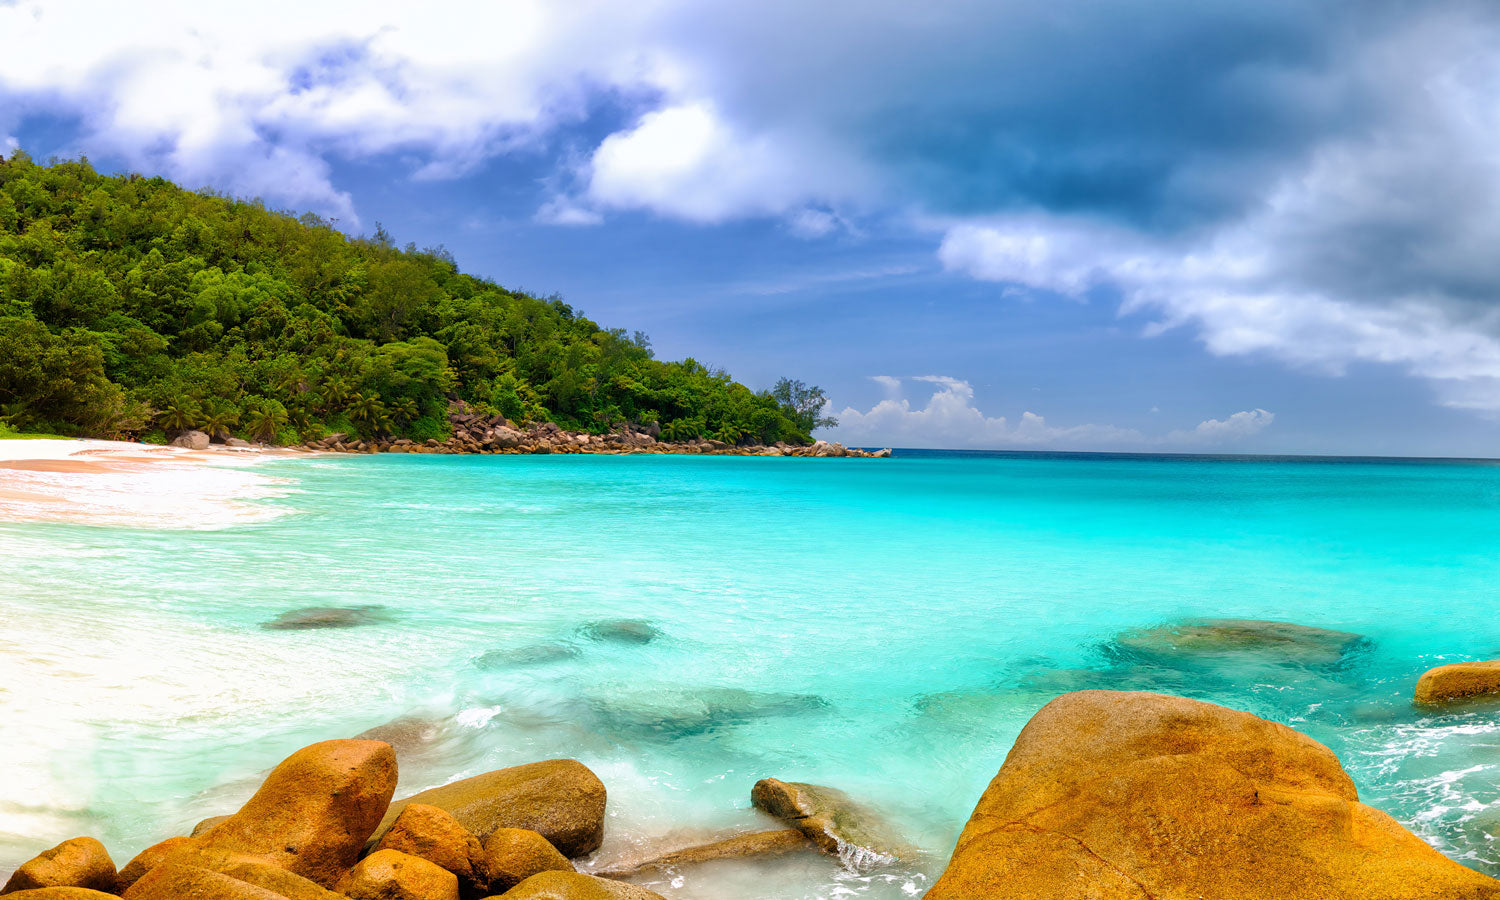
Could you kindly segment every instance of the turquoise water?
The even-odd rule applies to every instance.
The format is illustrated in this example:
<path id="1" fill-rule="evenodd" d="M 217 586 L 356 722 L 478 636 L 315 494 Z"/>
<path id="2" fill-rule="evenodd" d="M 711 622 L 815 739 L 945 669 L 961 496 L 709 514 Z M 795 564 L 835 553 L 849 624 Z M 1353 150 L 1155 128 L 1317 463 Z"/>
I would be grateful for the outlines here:
<path id="1" fill-rule="evenodd" d="M 609 836 L 598 865 L 656 846 L 754 824 L 749 787 L 764 775 L 836 785 L 881 811 L 930 857 L 852 872 L 821 856 L 703 867 L 648 882 L 670 898 L 910 897 L 925 890 L 1022 724 L 1058 691 L 1087 687 L 1151 689 L 1202 697 L 1293 725 L 1333 747 L 1369 801 L 1469 865 L 1500 874 L 1486 831 L 1500 820 L 1500 716 L 1481 710 L 1424 718 L 1408 702 L 1417 674 L 1442 661 L 1500 656 L 1500 466 L 1463 462 L 1270 460 L 910 452 L 885 461 L 688 457 L 340 457 L 263 462 L 255 471 L 282 480 L 280 495 L 254 500 L 275 518 L 212 529 L 0 523 L 0 560 L 7 590 L 0 636 L 0 772 L 0 871 L 69 835 L 97 834 L 119 859 L 244 801 L 264 771 L 298 746 L 409 716 L 423 721 L 425 742 L 403 760 L 402 793 L 503 765 L 564 755 L 583 759 L 610 788 Z M 1338 667 L 1309 668 L 1255 656 L 1207 665 L 1121 661 L 1108 647 L 1121 630 L 1201 616 L 1278 619 L 1363 634 L 1368 643 Z M 340 630 L 265 630 L 260 624 L 296 607 L 377 605 L 368 624 Z M 661 635 L 648 643 L 597 639 L 590 622 L 646 619 Z"/>

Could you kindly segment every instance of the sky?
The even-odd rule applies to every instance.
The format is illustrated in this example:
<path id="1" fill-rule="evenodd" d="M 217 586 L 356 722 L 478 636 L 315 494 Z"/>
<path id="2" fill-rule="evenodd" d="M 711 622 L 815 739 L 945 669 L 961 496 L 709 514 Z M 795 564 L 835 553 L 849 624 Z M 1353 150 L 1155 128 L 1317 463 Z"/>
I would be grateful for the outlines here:
<path id="1" fill-rule="evenodd" d="M 986 2 L 587 0 L 226 4 L 0 0 L 0 153 L 22 147 L 35 158 L 87 156 L 100 170 L 141 172 L 333 218 L 351 235 L 385 227 L 397 242 L 449 249 L 463 270 L 542 295 L 558 294 L 603 325 L 647 332 L 660 358 L 694 357 L 760 390 L 785 375 L 824 387 L 840 425 L 819 435 L 861 446 L 1396 455 L 1500 456 L 1500 3 L 1463 0 L 990 0 Z"/>

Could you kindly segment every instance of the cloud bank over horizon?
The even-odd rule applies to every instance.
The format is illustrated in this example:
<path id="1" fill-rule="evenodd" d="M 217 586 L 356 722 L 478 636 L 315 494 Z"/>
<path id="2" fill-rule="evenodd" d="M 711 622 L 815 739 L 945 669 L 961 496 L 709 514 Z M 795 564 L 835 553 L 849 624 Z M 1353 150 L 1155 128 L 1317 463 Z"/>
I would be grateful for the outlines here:
<path id="1" fill-rule="evenodd" d="M 1040 302 L 1108 303 L 1141 340 L 1188 333 L 1212 356 L 1253 358 L 1333 378 L 1372 364 L 1421 380 L 1442 405 L 1500 416 L 1500 21 L 1500 6 L 1475 0 L 1206 3 L 1174 0 L 1148 4 L 955 1 L 932 7 L 900 3 L 758 3 L 450 2 L 437 11 L 401 3 L 298 5 L 274 0 L 243 10 L 164 1 L 142 10 L 93 0 L 0 3 L 0 31 L 11 38 L 0 62 L 0 148 L 38 120 L 69 122 L 70 145 L 146 171 L 337 217 L 351 231 L 365 226 L 358 198 L 335 177 L 339 164 L 394 160 L 410 180 L 458 182 L 497 159 L 539 160 L 547 171 L 531 213 L 538 225 L 592 229 L 642 216 L 705 228 L 772 220 L 803 241 L 858 242 L 874 231 L 925 241 L 944 270 Z M 1118 440 L 1113 431 L 1073 432 L 1022 418 L 993 433 Z"/>
<path id="2" fill-rule="evenodd" d="M 871 378 L 883 387 L 889 396 L 863 411 L 848 407 L 835 413 L 839 426 L 829 430 L 829 436 L 850 446 L 872 446 L 877 444 L 913 448 L 995 449 L 1043 449 L 1181 451 L 1228 449 L 1270 427 L 1276 416 L 1262 408 L 1234 413 L 1224 419 L 1206 419 L 1194 427 L 1152 436 L 1135 429 L 1105 424 L 1052 425 L 1041 415 L 1025 410 L 1014 422 L 1004 416 L 990 417 L 974 406 L 974 387 L 965 380 L 943 375 L 924 375 L 905 378 L 880 374 Z M 906 381 L 933 385 L 925 405 L 917 408 L 901 394 Z"/>

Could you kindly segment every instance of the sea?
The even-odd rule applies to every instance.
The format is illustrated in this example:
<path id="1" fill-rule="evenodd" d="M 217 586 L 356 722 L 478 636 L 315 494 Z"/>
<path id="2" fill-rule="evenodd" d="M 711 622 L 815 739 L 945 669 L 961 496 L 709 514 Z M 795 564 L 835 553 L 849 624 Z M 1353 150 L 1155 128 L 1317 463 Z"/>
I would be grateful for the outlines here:
<path id="1" fill-rule="evenodd" d="M 185 508 L 108 524 L 0 521 L 0 874 L 68 836 L 99 836 L 120 865 L 142 848 L 240 806 L 275 763 L 304 744 L 384 727 L 403 736 L 400 795 L 500 767 L 563 756 L 583 760 L 608 786 L 606 844 L 583 870 L 773 823 L 750 807 L 751 785 L 767 776 L 832 786 L 854 798 L 919 850 L 898 862 L 804 854 L 656 872 L 639 882 L 672 899 L 918 898 L 940 874 L 961 828 L 1027 719 L 1060 692 L 1089 688 L 1162 691 L 1243 709 L 1310 734 L 1336 752 L 1362 796 L 1460 863 L 1500 876 L 1500 712 L 1478 705 L 1440 714 L 1412 707 L 1416 677 L 1438 663 L 1500 657 L 1500 465 L 1493 461 L 897 451 L 891 460 L 700 456 L 328 456 L 267 460 L 245 469 L 235 516 Z M 1136 652 L 1143 630 L 1206 619 L 1272 620 L 1350 633 L 1347 651 L 1332 661 L 1262 650 L 1193 656 Z M 347 628 L 267 628 L 305 608 L 342 610 Z"/>

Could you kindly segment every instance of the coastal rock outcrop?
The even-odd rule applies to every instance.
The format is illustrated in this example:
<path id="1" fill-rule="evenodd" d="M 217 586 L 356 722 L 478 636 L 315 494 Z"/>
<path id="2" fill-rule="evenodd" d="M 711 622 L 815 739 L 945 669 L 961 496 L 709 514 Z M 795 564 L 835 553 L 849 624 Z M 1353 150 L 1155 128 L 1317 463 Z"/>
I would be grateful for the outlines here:
<path id="1" fill-rule="evenodd" d="M 488 894 L 501 894 L 534 875 L 549 871 L 574 872 L 574 866 L 545 838 L 533 830 L 514 828 L 497 828 L 484 838 L 479 869 L 485 874 Z"/>
<path id="2" fill-rule="evenodd" d="M 577 873 L 545 872 L 530 877 L 503 895 L 504 900 L 666 900 L 659 894 L 638 886 Z"/>
<path id="3" fill-rule="evenodd" d="M 486 835 L 500 827 L 523 828 L 539 832 L 567 857 L 582 856 L 598 848 L 603 838 L 606 792 L 603 783 L 586 766 L 575 760 L 548 760 L 490 772 L 421 792 L 392 804 L 375 835 L 382 836 L 408 803 L 424 803 L 449 812 L 462 826 L 475 835 Z"/>
<path id="4" fill-rule="evenodd" d="M 377 845 L 374 852 L 393 850 L 434 863 L 455 875 L 465 893 L 476 894 L 489 880 L 477 871 L 482 868 L 483 851 L 479 840 L 446 811 L 426 804 L 411 803 L 406 805 Z"/>
<path id="5" fill-rule="evenodd" d="M 237 900 L 292 900 L 281 894 L 205 868 L 174 862 L 170 862 L 155 867 L 121 895 L 124 900 Z"/>
<path id="6" fill-rule="evenodd" d="M 1115 655 L 1127 658 L 1169 663 L 1176 662 L 1213 661 L 1228 657 L 1253 656 L 1271 661 L 1311 667 L 1336 666 L 1351 652 L 1363 645 L 1363 638 L 1356 634 L 1277 621 L 1242 619 L 1201 619 L 1147 628 L 1135 629 L 1119 634 L 1107 648 Z"/>
<path id="7" fill-rule="evenodd" d="M 25 890 L 58 887 L 82 888 L 104 892 L 114 892 L 117 878 L 116 867 L 106 849 L 98 840 L 88 837 L 80 837 L 65 841 L 22 864 L 0 890 L 0 894 L 11 894 Z"/>
<path id="8" fill-rule="evenodd" d="M 239 811 L 198 838 L 198 849 L 256 856 L 325 887 L 333 888 L 351 867 L 387 809 L 396 784 L 397 770 L 395 754 L 390 745 L 380 741 L 332 740 L 311 745 L 292 754 L 272 771 L 258 791 Z"/>
<path id="9" fill-rule="evenodd" d="M 911 856 L 913 851 L 894 835 L 875 813 L 855 802 L 841 791 L 824 786 L 765 778 L 753 785 L 751 800 L 755 807 L 786 822 L 801 832 L 819 848 L 857 867 Z"/>
<path id="10" fill-rule="evenodd" d="M 1285 900 L 1289 895 L 1324 900 L 1500 900 L 1500 883 L 1447 859 L 1388 816 L 1359 802 L 1355 787 L 1330 750 L 1305 735 L 1250 714 L 1184 698 L 1148 693 L 1081 691 L 1055 698 L 1029 721 L 963 831 L 947 869 L 927 895 L 927 900 L 1128 900 L 1191 897 L 1195 900 Z"/>
<path id="11" fill-rule="evenodd" d="M 1500 659 L 1449 664 L 1430 669 L 1419 678 L 1414 694 L 1415 702 L 1425 705 L 1436 705 L 1458 700 L 1470 699 L 1491 695 L 1500 695 Z"/>
<path id="12" fill-rule="evenodd" d="M 360 861 L 350 872 L 341 885 L 341 892 L 352 900 L 459 900 L 459 880 L 453 873 L 432 862 L 397 851 L 379 850 Z"/>

